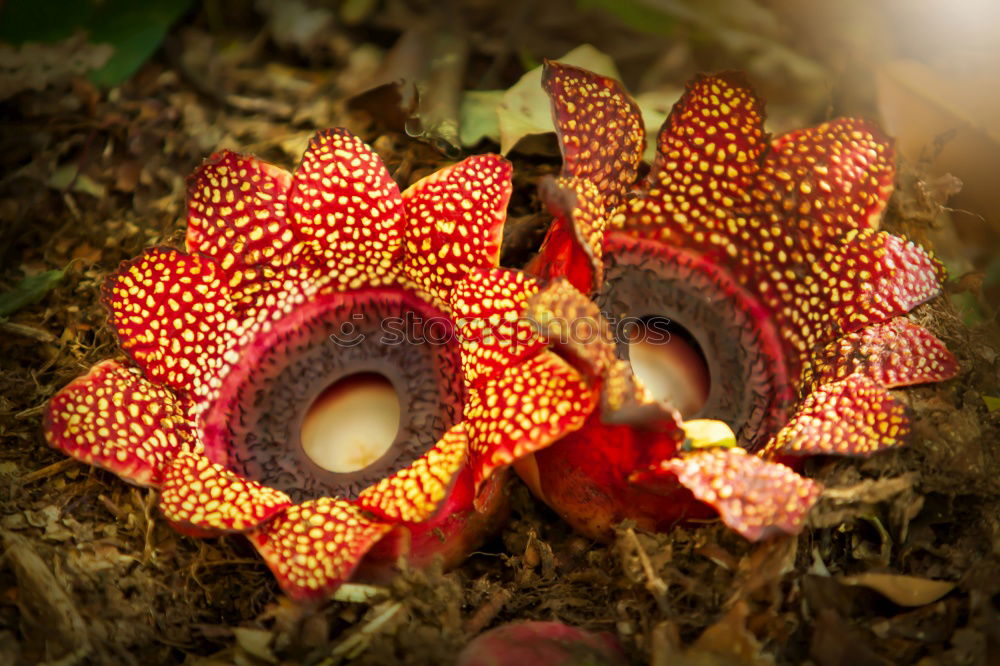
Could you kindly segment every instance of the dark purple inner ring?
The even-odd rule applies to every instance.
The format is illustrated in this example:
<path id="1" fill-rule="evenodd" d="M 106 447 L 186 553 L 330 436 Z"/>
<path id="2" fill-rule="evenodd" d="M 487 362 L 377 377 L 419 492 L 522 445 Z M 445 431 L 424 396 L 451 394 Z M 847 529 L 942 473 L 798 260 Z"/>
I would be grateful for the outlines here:
<path id="1" fill-rule="evenodd" d="M 363 297 L 332 295 L 330 307 L 282 334 L 280 344 L 272 345 L 258 360 L 238 391 L 236 418 L 231 420 L 230 467 L 250 478 L 287 492 L 297 502 L 325 496 L 356 497 L 362 490 L 413 462 L 427 451 L 461 417 L 462 386 L 458 352 L 450 336 L 450 321 L 444 314 L 401 290 L 367 291 Z M 334 383 L 361 372 L 381 375 L 391 383 L 400 401 L 399 428 L 393 444 L 377 461 L 356 472 L 331 472 L 309 459 L 301 444 L 301 425 L 312 403 Z M 434 321 L 429 335 L 424 334 L 422 322 Z"/>
<path id="2" fill-rule="evenodd" d="M 605 315 L 616 322 L 626 317 L 663 317 L 676 323 L 695 342 L 707 364 L 709 376 L 709 394 L 704 406 L 689 418 L 720 419 L 733 429 L 741 446 L 752 449 L 763 445 L 783 422 L 790 398 L 784 376 L 784 364 L 773 336 L 762 330 L 759 312 L 751 312 L 756 303 L 744 300 L 741 290 L 735 290 L 728 279 L 699 258 L 654 242 L 629 242 L 624 246 L 607 248 L 604 261 L 605 281 L 595 299 Z M 618 352 L 620 358 L 629 359 L 628 340 L 619 335 Z"/>

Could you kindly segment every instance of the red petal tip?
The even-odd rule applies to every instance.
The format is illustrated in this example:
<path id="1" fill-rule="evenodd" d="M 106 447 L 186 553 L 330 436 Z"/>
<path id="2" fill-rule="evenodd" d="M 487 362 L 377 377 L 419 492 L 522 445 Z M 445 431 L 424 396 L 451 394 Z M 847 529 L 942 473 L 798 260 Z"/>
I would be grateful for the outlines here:
<path id="1" fill-rule="evenodd" d="M 836 340 L 815 356 L 806 379 L 807 385 L 814 386 L 843 379 L 854 373 L 860 373 L 889 388 L 944 381 L 953 378 L 958 372 L 957 360 L 938 338 L 922 327 L 904 317 L 897 317 L 886 322 L 870 326 Z"/>
<path id="2" fill-rule="evenodd" d="M 446 305 L 452 288 L 475 269 L 487 269 L 497 266 L 507 205 L 512 191 L 512 166 L 507 160 L 495 155 L 477 155 L 435 172 L 413 184 L 402 194 L 407 214 L 404 261 L 403 266 L 406 276 L 422 290 Z"/>
<path id="3" fill-rule="evenodd" d="M 440 440 L 426 453 L 408 466 L 362 491 L 357 500 L 357 505 L 384 520 L 414 523 L 424 521 L 433 516 L 447 495 L 467 457 L 468 439 L 465 423 L 459 423 L 444 434 Z"/>
<path id="4" fill-rule="evenodd" d="M 520 271 L 496 268 L 489 270 L 474 270 L 454 290 L 451 296 L 451 308 L 462 351 L 463 370 L 466 382 L 476 386 L 506 370 L 509 366 L 540 351 L 546 344 L 535 332 L 530 323 L 521 316 L 528 299 L 538 292 L 539 286 L 535 280 Z"/>
<path id="5" fill-rule="evenodd" d="M 820 484 L 800 476 L 785 465 L 762 460 L 740 448 L 699 451 L 664 461 L 649 470 L 631 475 L 630 480 L 637 485 L 654 488 L 659 483 L 666 483 L 671 490 L 674 477 L 692 492 L 696 498 L 716 509 L 725 524 L 751 541 L 757 541 L 781 532 L 795 535 L 803 529 L 808 513 L 817 500 L 821 491 Z"/>
<path id="6" fill-rule="evenodd" d="M 895 400 L 887 390 L 862 374 L 856 373 L 841 380 L 821 385 L 808 394 L 799 406 L 790 422 L 780 430 L 762 452 L 768 457 L 787 455 L 845 455 L 866 456 L 882 450 L 901 446 L 910 429 L 904 406 Z"/>
<path id="7" fill-rule="evenodd" d="M 291 505 L 291 499 L 280 491 L 243 478 L 221 465 L 210 461 L 202 455 L 185 453 L 176 458 L 164 473 L 160 502 L 160 507 L 166 518 L 181 529 L 193 528 L 199 533 L 244 532 L 257 527 Z"/>
<path id="8" fill-rule="evenodd" d="M 616 207 L 627 190 L 635 182 L 645 146 L 645 129 L 638 107 L 618 81 L 580 68 L 546 60 L 543 71 L 543 87 L 550 97 L 555 125 L 563 156 L 563 174 L 593 182 L 609 209 Z"/>
<path id="9" fill-rule="evenodd" d="M 496 468 L 508 465 L 533 452 L 550 445 L 566 434 L 579 429 L 596 405 L 596 394 L 565 361 L 549 352 L 544 352 L 506 370 L 504 374 L 471 392 L 465 411 L 470 443 L 470 461 L 474 470 L 477 489 Z"/>
<path id="10" fill-rule="evenodd" d="M 96 365 L 85 375 L 74 380 L 53 397 L 46 412 L 43 426 L 48 444 L 82 461 L 108 470 L 129 481 L 142 485 L 156 485 L 160 483 L 164 467 L 182 451 L 197 447 L 194 429 L 181 402 L 168 389 L 145 380 L 137 369 L 128 368 L 113 360 L 106 360 Z"/>
<path id="11" fill-rule="evenodd" d="M 172 248 L 153 247 L 121 265 L 117 272 L 109 276 L 102 289 L 102 298 L 111 315 L 110 319 L 121 346 L 152 381 L 187 392 L 207 383 L 220 364 L 226 345 L 226 328 L 232 309 L 227 284 L 222 272 L 214 261 L 201 255 L 188 255 Z"/>
<path id="12" fill-rule="evenodd" d="M 206 254 L 211 257 L 229 274 L 260 264 L 277 263 L 283 252 L 291 249 L 295 238 L 286 216 L 287 194 L 293 176 L 285 170 L 252 157 L 224 151 L 215 154 L 194 172 L 188 183 L 188 223 L 186 246 L 189 252 Z"/>
<path id="13" fill-rule="evenodd" d="M 348 580 L 369 549 L 392 529 L 392 525 L 367 519 L 351 502 L 332 498 L 321 498 L 293 506 L 248 536 L 278 580 L 279 584 L 288 596 L 298 601 L 320 601 L 332 594 L 342 583 Z"/>

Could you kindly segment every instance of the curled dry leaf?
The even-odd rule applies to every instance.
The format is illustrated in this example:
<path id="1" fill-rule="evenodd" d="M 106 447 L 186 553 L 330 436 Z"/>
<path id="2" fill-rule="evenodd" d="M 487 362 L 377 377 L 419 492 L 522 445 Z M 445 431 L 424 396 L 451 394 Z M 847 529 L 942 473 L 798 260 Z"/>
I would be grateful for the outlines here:
<path id="1" fill-rule="evenodd" d="M 836 580 L 845 585 L 866 587 L 877 592 L 891 601 L 901 606 L 920 606 L 932 603 L 949 593 L 955 588 L 955 583 L 905 575 L 880 573 L 864 573 L 859 575 L 841 577 Z"/>

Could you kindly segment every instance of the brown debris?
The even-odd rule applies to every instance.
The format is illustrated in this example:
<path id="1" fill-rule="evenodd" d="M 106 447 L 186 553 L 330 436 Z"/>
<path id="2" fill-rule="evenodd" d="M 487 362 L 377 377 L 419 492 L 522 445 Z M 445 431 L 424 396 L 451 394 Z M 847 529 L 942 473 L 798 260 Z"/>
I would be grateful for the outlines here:
<path id="1" fill-rule="evenodd" d="M 812 461 L 804 471 L 827 488 L 803 535 L 751 545 L 713 521 L 679 526 L 668 534 L 650 534 L 623 525 L 611 547 L 581 538 L 516 484 L 513 517 L 500 536 L 455 571 L 405 571 L 385 592 L 308 611 L 288 603 L 253 550 L 237 539 L 197 540 L 177 535 L 153 508 L 153 495 L 63 457 L 45 445 L 39 420 L 50 395 L 100 359 L 120 357 L 97 299 L 103 277 L 149 244 L 181 245 L 186 176 L 212 152 L 224 148 L 247 151 L 286 167 L 295 163 L 316 128 L 346 126 L 374 146 L 402 187 L 450 161 L 431 146 L 380 127 L 367 112 L 346 109 L 345 98 L 368 84 L 384 53 L 426 11 L 425 3 L 349 3 L 361 17 L 348 22 L 339 9 L 322 9 L 323 32 L 301 22 L 280 37 L 267 12 L 242 14 L 216 3 L 193 11 L 172 30 L 163 49 L 128 82 L 114 91 L 100 91 L 82 76 L 102 53 L 84 48 L 60 71 L 71 42 L 31 52 L 44 55 L 0 101 L 6 130 L 0 140 L 0 291 L 27 275 L 60 268 L 66 276 L 41 300 L 0 322 L 0 624 L 0 663 L 194 664 L 265 663 L 447 664 L 473 635 L 509 620 L 558 620 L 590 630 L 615 632 L 633 663 L 729 666 L 750 664 L 983 663 L 1000 651 L 1000 557 L 1000 411 L 989 411 L 982 396 L 1000 396 L 1000 332 L 985 299 L 997 289 L 982 264 L 962 262 L 948 296 L 917 309 L 913 318 L 939 336 L 960 359 L 960 376 L 946 383 L 894 392 L 913 417 L 909 447 L 864 461 Z M 588 40 L 615 57 L 629 83 L 679 84 L 694 71 L 744 66 L 760 79 L 769 77 L 753 60 L 729 61 L 707 36 L 681 27 L 671 43 L 565 0 L 540 4 L 518 1 L 459 3 L 467 47 L 463 89 L 502 88 L 515 82 L 533 58 L 554 57 Z M 886 228 L 938 244 L 949 261 L 990 253 L 953 228 L 956 214 L 946 206 L 955 181 L 910 165 L 890 209 Z M 519 267 L 532 257 L 550 221 L 537 197 L 537 180 L 558 170 L 558 158 L 514 154 L 515 183 L 502 257 L 505 265 Z M 928 592 L 906 607 L 861 584 L 874 574 L 956 583 L 940 599 Z M 826 88 L 787 94 L 776 115 L 799 127 L 824 112 L 829 96 Z M 969 327 L 951 301 L 980 303 L 980 316 Z M 778 77 L 760 82 L 763 89 L 798 90 Z M 445 117 L 455 100 L 441 99 Z M 822 109 L 802 102 L 819 97 Z"/>

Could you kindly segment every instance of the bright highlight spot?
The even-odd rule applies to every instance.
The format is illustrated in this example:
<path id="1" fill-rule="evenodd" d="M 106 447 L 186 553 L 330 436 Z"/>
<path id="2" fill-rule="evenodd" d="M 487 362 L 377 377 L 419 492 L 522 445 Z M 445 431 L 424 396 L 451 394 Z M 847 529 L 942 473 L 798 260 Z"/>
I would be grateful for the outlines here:
<path id="1" fill-rule="evenodd" d="M 633 372 L 645 385 L 657 400 L 667 403 L 679 411 L 684 418 L 695 415 L 706 403 L 709 392 L 709 374 L 705 361 L 696 344 L 680 334 L 671 334 L 666 342 L 652 342 L 648 339 L 662 339 L 662 335 L 646 335 L 648 331 L 644 328 L 635 335 L 629 346 L 629 356 Z"/>
<path id="2" fill-rule="evenodd" d="M 730 427 L 725 422 L 709 419 L 696 419 L 682 422 L 682 427 L 685 433 L 687 445 L 694 449 L 722 447 L 731 448 L 736 446 L 736 436 Z"/>
<path id="3" fill-rule="evenodd" d="M 366 373 L 349 376 L 333 384 L 318 397 L 309 409 L 303 422 L 301 433 L 302 446 L 307 456 L 320 467 L 335 473 L 347 473 L 362 470 L 378 460 L 390 449 L 398 432 L 401 408 L 397 394 L 391 383 L 381 375 Z"/>

